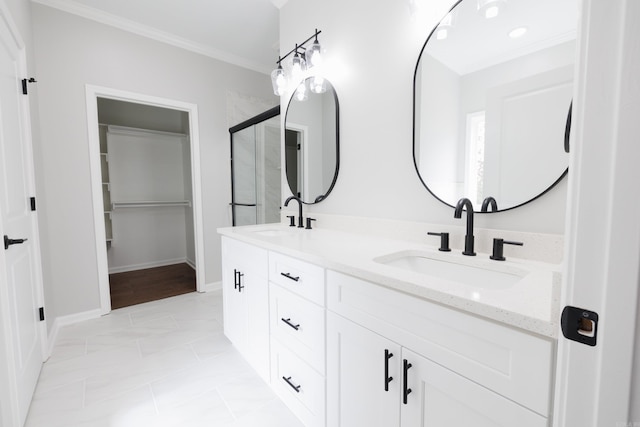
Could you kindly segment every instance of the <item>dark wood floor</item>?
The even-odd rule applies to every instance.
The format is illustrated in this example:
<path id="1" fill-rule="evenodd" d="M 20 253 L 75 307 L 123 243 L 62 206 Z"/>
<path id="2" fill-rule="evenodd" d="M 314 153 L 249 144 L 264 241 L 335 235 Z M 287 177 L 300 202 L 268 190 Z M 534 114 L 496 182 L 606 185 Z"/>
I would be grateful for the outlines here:
<path id="1" fill-rule="evenodd" d="M 195 269 L 184 263 L 121 273 L 110 274 L 109 277 L 112 309 L 115 309 L 161 299 L 196 291 Z"/>

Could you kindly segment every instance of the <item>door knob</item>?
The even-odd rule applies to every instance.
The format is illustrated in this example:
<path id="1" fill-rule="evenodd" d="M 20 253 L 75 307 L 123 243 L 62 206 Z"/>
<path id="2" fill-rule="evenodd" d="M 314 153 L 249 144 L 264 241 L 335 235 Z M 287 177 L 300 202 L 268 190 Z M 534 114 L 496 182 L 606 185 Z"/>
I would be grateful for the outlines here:
<path id="1" fill-rule="evenodd" d="M 21 244 L 28 240 L 27 238 L 21 239 L 11 239 L 6 235 L 4 235 L 4 247 L 6 251 L 9 247 L 10 246 L 16 244 Z"/>

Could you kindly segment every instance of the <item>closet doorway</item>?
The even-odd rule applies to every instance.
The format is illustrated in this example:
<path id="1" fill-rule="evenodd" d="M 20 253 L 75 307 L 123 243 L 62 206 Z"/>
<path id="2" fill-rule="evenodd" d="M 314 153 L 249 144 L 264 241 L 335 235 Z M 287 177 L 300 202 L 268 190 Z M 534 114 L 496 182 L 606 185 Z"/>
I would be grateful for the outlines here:
<path id="1" fill-rule="evenodd" d="M 91 168 L 94 193 L 94 215 L 97 243 L 96 249 L 100 285 L 101 309 L 103 315 L 114 309 L 195 291 L 203 291 L 204 273 L 202 231 L 202 214 L 200 206 L 200 177 L 196 106 L 169 100 L 165 100 L 107 89 L 87 86 L 87 106 L 90 142 Z"/>

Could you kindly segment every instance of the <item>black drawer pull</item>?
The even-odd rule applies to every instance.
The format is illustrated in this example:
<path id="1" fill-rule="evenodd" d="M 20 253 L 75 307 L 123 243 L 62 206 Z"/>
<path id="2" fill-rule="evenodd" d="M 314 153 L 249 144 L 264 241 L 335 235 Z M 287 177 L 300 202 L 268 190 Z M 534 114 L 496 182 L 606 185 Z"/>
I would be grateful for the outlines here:
<path id="1" fill-rule="evenodd" d="M 384 366 L 385 384 L 385 388 L 384 386 L 385 391 L 389 391 L 389 384 L 393 379 L 394 378 L 389 376 L 389 359 L 394 356 L 393 355 L 388 349 L 385 349 L 385 359 Z"/>
<path id="2" fill-rule="evenodd" d="M 284 319 L 286 318 L 281 318 L 281 320 L 289 326 L 297 331 L 300 327 L 300 324 L 295 324 L 291 323 L 291 319 L 290 318 Z"/>
<path id="3" fill-rule="evenodd" d="M 284 377 L 283 375 L 282 379 L 292 388 L 298 393 L 300 392 L 301 385 L 295 385 L 290 381 L 291 379 L 291 377 Z"/>
<path id="4" fill-rule="evenodd" d="M 408 396 L 412 391 L 408 386 L 408 369 L 412 367 L 412 364 L 410 363 L 405 359 L 403 361 L 403 404 L 407 404 L 408 400 Z"/>
<path id="5" fill-rule="evenodd" d="M 282 272 L 281 275 L 289 279 L 296 281 L 296 282 L 299 281 L 300 276 L 295 276 L 295 277 L 290 275 L 290 273 L 286 273 Z"/>

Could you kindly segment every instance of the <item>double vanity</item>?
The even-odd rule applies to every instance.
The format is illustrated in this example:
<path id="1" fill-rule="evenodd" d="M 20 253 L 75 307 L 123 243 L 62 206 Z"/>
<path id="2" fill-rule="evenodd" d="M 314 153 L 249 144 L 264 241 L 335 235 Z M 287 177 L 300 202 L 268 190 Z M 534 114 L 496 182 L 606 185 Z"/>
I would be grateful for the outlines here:
<path id="1" fill-rule="evenodd" d="M 431 33 L 419 55 L 414 75 L 413 134 L 413 159 L 418 177 L 431 196 L 454 209 L 454 219 L 466 218 L 466 227 L 362 218 L 338 219 L 316 213 L 304 223 L 302 205 L 323 202 L 337 183 L 340 144 L 338 99 L 334 88 L 305 97 L 292 94 L 284 121 L 284 171 L 291 195 L 284 204 L 297 200 L 298 214 L 275 224 L 218 229 L 222 236 L 222 262 L 225 334 L 303 423 L 308 427 L 551 426 L 560 287 L 561 237 L 473 228 L 474 211 L 487 215 L 523 207 L 553 189 L 567 174 L 578 1 L 462 0 L 457 2 Z M 296 82 L 298 95 L 306 94 L 307 80 Z"/>
<path id="2" fill-rule="evenodd" d="M 487 252 L 465 257 L 459 248 L 443 253 L 424 232 L 424 239 L 405 239 L 335 228 L 323 227 L 321 221 L 313 230 L 274 224 L 218 229 L 222 237 L 222 255 L 225 334 L 246 359 L 306 426 L 417 426 L 421 425 L 548 426 L 552 411 L 554 370 L 560 279 L 557 264 L 508 257 L 506 261 L 492 261 Z"/>

